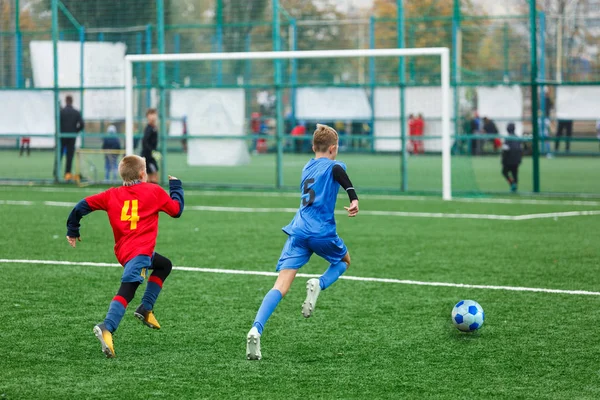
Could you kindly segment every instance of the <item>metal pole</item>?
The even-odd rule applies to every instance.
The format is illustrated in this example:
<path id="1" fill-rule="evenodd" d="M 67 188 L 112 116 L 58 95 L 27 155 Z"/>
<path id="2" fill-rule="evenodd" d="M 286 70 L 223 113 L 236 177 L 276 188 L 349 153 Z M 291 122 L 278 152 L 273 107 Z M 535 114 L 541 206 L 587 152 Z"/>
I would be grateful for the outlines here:
<path id="1" fill-rule="evenodd" d="M 441 78 L 442 100 L 442 186 L 442 194 L 443 200 L 452 200 L 451 171 L 451 159 L 450 126 L 450 59 L 449 52 L 446 48 L 441 55 Z"/>
<path id="2" fill-rule="evenodd" d="M 372 112 L 371 117 L 371 125 L 372 133 L 373 137 L 371 141 L 371 152 L 375 151 L 375 142 L 374 138 L 375 134 L 375 100 L 376 78 L 376 63 L 374 57 L 369 57 L 369 73 L 370 95 L 369 99 Z M 374 16 L 371 16 L 369 20 L 369 49 L 375 49 L 376 45 L 375 28 L 376 21 Z M 352 139 L 352 144 L 354 142 Z"/>
<path id="3" fill-rule="evenodd" d="M 20 0 L 15 0 L 15 87 L 19 89 L 22 85 L 22 38 L 20 28 Z"/>
<path id="4" fill-rule="evenodd" d="M 178 61 L 179 62 L 175 62 L 173 74 L 173 78 L 174 82 L 179 83 L 180 81 L 180 62 Z M 181 51 L 181 38 L 179 34 L 175 34 L 174 37 L 174 53 L 180 53 Z"/>
<path id="5" fill-rule="evenodd" d="M 297 81 L 297 59 L 291 59 L 291 71 L 290 75 L 291 91 L 291 97 L 290 101 L 291 107 L 291 125 L 293 128 L 296 124 L 296 99 L 297 87 L 296 89 Z M 290 20 L 290 51 L 297 51 L 297 23 L 295 17 Z"/>
<path id="6" fill-rule="evenodd" d="M 59 95 L 58 50 L 59 33 L 58 18 L 58 0 L 51 0 L 52 28 L 53 56 L 53 85 L 54 99 L 55 121 L 55 169 L 54 174 L 55 182 L 58 182 L 60 178 L 60 173 L 61 165 L 60 158 L 62 150 L 60 136 L 60 99 Z"/>
<path id="7" fill-rule="evenodd" d="M 166 96 L 165 87 L 166 81 L 165 62 L 159 62 L 159 113 L 160 151 L 162 155 L 161 162 L 161 168 L 160 179 L 163 183 L 167 181 L 167 175 L 166 171 L 167 167 L 167 121 Z M 164 0 L 157 0 L 157 29 L 158 51 L 159 54 L 165 54 L 164 11 Z"/>
<path id="8" fill-rule="evenodd" d="M 216 52 L 223 52 L 223 7 L 222 0 L 217 0 L 217 4 L 216 17 L 217 21 L 216 38 Z M 217 61 L 217 85 L 222 85 L 223 81 L 223 65 L 222 61 Z"/>
<path id="9" fill-rule="evenodd" d="M 142 54 L 143 50 L 143 37 L 141 32 L 136 33 L 136 54 Z M 143 109 L 142 97 L 142 93 L 138 87 L 137 94 L 137 115 L 143 115 L 142 109 Z M 137 83 L 141 85 L 142 69 L 142 64 L 137 62 L 136 69 L 136 75 Z"/>
<path id="10" fill-rule="evenodd" d="M 549 142 L 547 141 L 546 120 L 546 109 L 545 86 L 543 82 L 545 81 L 545 37 L 546 23 L 544 11 L 539 13 L 540 25 L 540 55 L 539 78 L 542 83 L 540 87 L 540 101 L 541 117 L 539 121 L 542 143 L 541 142 L 542 153 L 549 153 Z"/>
<path id="11" fill-rule="evenodd" d="M 151 107 L 151 97 L 152 75 L 152 65 L 150 62 L 146 62 L 146 107 L 149 108 Z M 152 26 L 147 24 L 146 29 L 146 54 L 152 54 Z"/>
<path id="12" fill-rule="evenodd" d="M 80 111 L 83 118 L 84 114 L 84 58 L 85 36 L 85 29 L 82 25 L 79 29 L 80 51 L 80 61 L 79 59 L 80 67 L 80 85 L 79 89 L 80 95 Z M 85 146 L 85 133 L 84 131 L 81 140 L 81 145 L 83 149 Z"/>
<path id="13" fill-rule="evenodd" d="M 558 18 L 557 30 L 556 57 L 556 75 L 555 79 L 559 84 L 562 83 L 562 63 L 563 41 L 563 15 L 559 15 Z"/>
<path id="14" fill-rule="evenodd" d="M 531 59 L 531 80 L 530 84 L 531 88 L 532 105 L 531 112 L 531 120 L 533 132 L 532 152 L 533 170 L 533 191 L 537 193 L 540 192 L 539 150 L 539 137 L 538 114 L 539 110 L 538 105 L 538 83 L 537 79 L 538 71 L 537 48 L 537 12 L 535 0 L 530 0 L 530 11 Z"/>
<path id="15" fill-rule="evenodd" d="M 453 84 L 454 88 L 453 97 L 454 125 L 454 134 L 457 135 L 461 131 L 460 126 L 460 98 L 461 76 L 462 44 L 461 15 L 460 0 L 454 0 L 453 17 Z M 461 146 L 457 146 L 457 150 L 458 152 Z"/>
<path id="16" fill-rule="evenodd" d="M 284 129 L 282 89 L 281 87 L 282 83 L 281 59 L 274 60 L 276 95 L 276 119 L 277 141 L 276 183 L 277 188 L 281 188 L 283 185 L 283 151 Z M 277 52 L 281 50 L 280 26 L 279 5 L 279 0 L 273 0 L 273 25 L 272 29 L 273 51 Z"/>
<path id="17" fill-rule="evenodd" d="M 132 69 L 132 62 L 126 58 L 125 63 L 125 124 L 126 134 L 125 139 L 126 155 L 131 155 L 134 153 L 133 126 L 133 106 L 132 102 L 133 94 Z"/>
<path id="18" fill-rule="evenodd" d="M 505 82 L 508 82 L 510 78 L 509 73 L 509 37 L 508 39 L 509 33 L 509 27 L 507 22 L 504 23 L 503 32 L 503 46 L 504 50 L 503 54 L 504 68 L 504 72 L 503 77 Z"/>
<path id="19" fill-rule="evenodd" d="M 399 62 L 399 71 L 398 69 L 400 88 L 400 126 L 402 150 L 401 167 L 401 190 L 405 192 L 408 190 L 408 167 L 407 163 L 408 159 L 407 138 L 406 131 L 405 100 L 405 77 L 406 73 L 405 62 L 405 57 L 400 57 Z M 404 9 L 403 0 L 397 0 L 397 26 L 398 48 L 405 48 L 405 37 L 404 32 L 405 28 Z"/>

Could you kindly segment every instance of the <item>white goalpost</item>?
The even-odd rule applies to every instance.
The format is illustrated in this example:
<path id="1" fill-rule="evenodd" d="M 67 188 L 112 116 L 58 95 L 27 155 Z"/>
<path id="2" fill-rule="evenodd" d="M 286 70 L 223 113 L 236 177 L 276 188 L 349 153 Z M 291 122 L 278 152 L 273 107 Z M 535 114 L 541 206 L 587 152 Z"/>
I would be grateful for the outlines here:
<path id="1" fill-rule="evenodd" d="M 196 53 L 129 55 L 125 57 L 125 81 L 126 133 L 126 154 L 133 154 L 133 136 L 134 130 L 133 101 L 133 63 L 147 63 L 183 61 L 217 61 L 240 60 L 277 60 L 300 59 L 339 58 L 349 58 L 439 56 L 441 65 L 441 101 L 442 171 L 442 192 L 444 200 L 451 200 L 451 151 L 450 65 L 449 48 L 409 48 L 407 49 L 373 49 L 339 50 L 249 52 L 215 53 Z"/>

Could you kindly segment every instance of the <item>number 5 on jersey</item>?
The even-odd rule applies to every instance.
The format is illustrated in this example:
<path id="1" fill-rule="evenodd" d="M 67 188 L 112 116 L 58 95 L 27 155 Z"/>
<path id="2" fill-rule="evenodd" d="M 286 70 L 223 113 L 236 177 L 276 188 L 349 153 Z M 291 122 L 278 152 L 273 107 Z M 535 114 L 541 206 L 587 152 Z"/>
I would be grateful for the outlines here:
<path id="1" fill-rule="evenodd" d="M 133 230 L 137 229 L 137 223 L 140 219 L 138 215 L 138 200 L 130 200 L 132 201 L 127 200 L 124 203 L 122 210 L 121 217 L 121 221 L 130 221 L 130 229 Z M 131 214 L 129 214 L 130 204 L 131 206 Z"/>
<path id="2" fill-rule="evenodd" d="M 316 194 L 312 188 L 310 188 L 310 185 L 314 183 L 316 179 L 312 178 L 311 178 L 304 180 L 304 184 L 302 200 L 302 205 L 305 207 L 311 206 L 314 203 Z"/>

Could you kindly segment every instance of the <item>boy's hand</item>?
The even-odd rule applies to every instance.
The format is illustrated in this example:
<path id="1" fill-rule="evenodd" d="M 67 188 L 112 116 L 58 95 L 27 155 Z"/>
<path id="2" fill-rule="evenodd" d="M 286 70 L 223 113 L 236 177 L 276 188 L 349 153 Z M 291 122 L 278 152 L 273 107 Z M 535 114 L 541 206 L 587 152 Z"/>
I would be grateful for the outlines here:
<path id="1" fill-rule="evenodd" d="M 168 178 L 170 180 L 179 180 L 179 179 L 173 176 L 169 175 Z"/>
<path id="2" fill-rule="evenodd" d="M 351 202 L 350 207 L 344 207 L 348 212 L 348 216 L 351 217 L 355 217 L 358 213 L 359 211 L 358 200 L 355 200 Z"/>
<path id="3" fill-rule="evenodd" d="M 67 240 L 72 247 L 75 248 L 76 246 L 76 242 L 79 241 L 80 243 L 81 239 L 80 237 L 72 237 L 66 236 Z"/>

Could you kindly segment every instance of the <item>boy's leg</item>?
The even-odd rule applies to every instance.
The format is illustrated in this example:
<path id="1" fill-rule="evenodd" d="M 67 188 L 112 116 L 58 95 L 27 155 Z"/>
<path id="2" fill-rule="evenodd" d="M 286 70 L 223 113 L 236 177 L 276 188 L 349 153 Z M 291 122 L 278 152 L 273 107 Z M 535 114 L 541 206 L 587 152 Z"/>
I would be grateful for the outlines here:
<path id="1" fill-rule="evenodd" d="M 326 289 L 339 279 L 339 278 L 347 269 L 350 265 L 351 259 L 347 248 L 341 238 L 337 237 L 332 240 L 312 240 L 311 247 L 316 254 L 330 262 L 330 266 L 320 278 L 315 278 L 309 279 L 306 286 L 307 290 L 307 296 L 302 307 L 302 313 L 305 318 L 309 318 L 314 311 L 320 291 Z"/>
<path id="2" fill-rule="evenodd" d="M 137 256 L 128 262 L 124 267 L 121 286 L 111 302 L 107 314 L 103 323 L 99 324 L 94 327 L 94 332 L 102 345 L 102 349 L 106 356 L 110 358 L 114 357 L 115 355 L 112 337 L 112 333 L 116 331 L 125 313 L 126 308 L 133 298 L 138 287 L 143 282 L 143 278 L 141 274 L 143 269 L 151 266 L 151 259 L 147 256 Z"/>
<path id="3" fill-rule="evenodd" d="M 293 237 L 289 237 L 282 251 L 277 267 L 279 275 L 273 287 L 265 296 L 257 313 L 251 329 L 247 336 L 247 344 L 246 355 L 249 360 L 260 360 L 262 356 L 260 348 L 260 340 L 265 324 L 272 314 L 281 300 L 287 293 L 296 275 L 298 269 L 307 263 L 311 257 L 312 253 L 305 244 L 303 240 L 299 240 Z"/>
<path id="4" fill-rule="evenodd" d="M 134 315 L 147 326 L 154 329 L 160 329 L 160 326 L 153 313 L 153 308 L 159 294 L 160 294 L 164 282 L 169 275 L 172 269 L 172 264 L 170 260 L 163 256 L 155 252 L 152 262 L 152 273 L 148 279 L 146 289 L 142 299 L 142 303 L 136 310 Z"/>
<path id="5" fill-rule="evenodd" d="M 505 178 L 509 184 L 510 185 L 512 185 L 512 179 L 509 175 L 509 167 L 503 165 L 502 174 Z"/>

